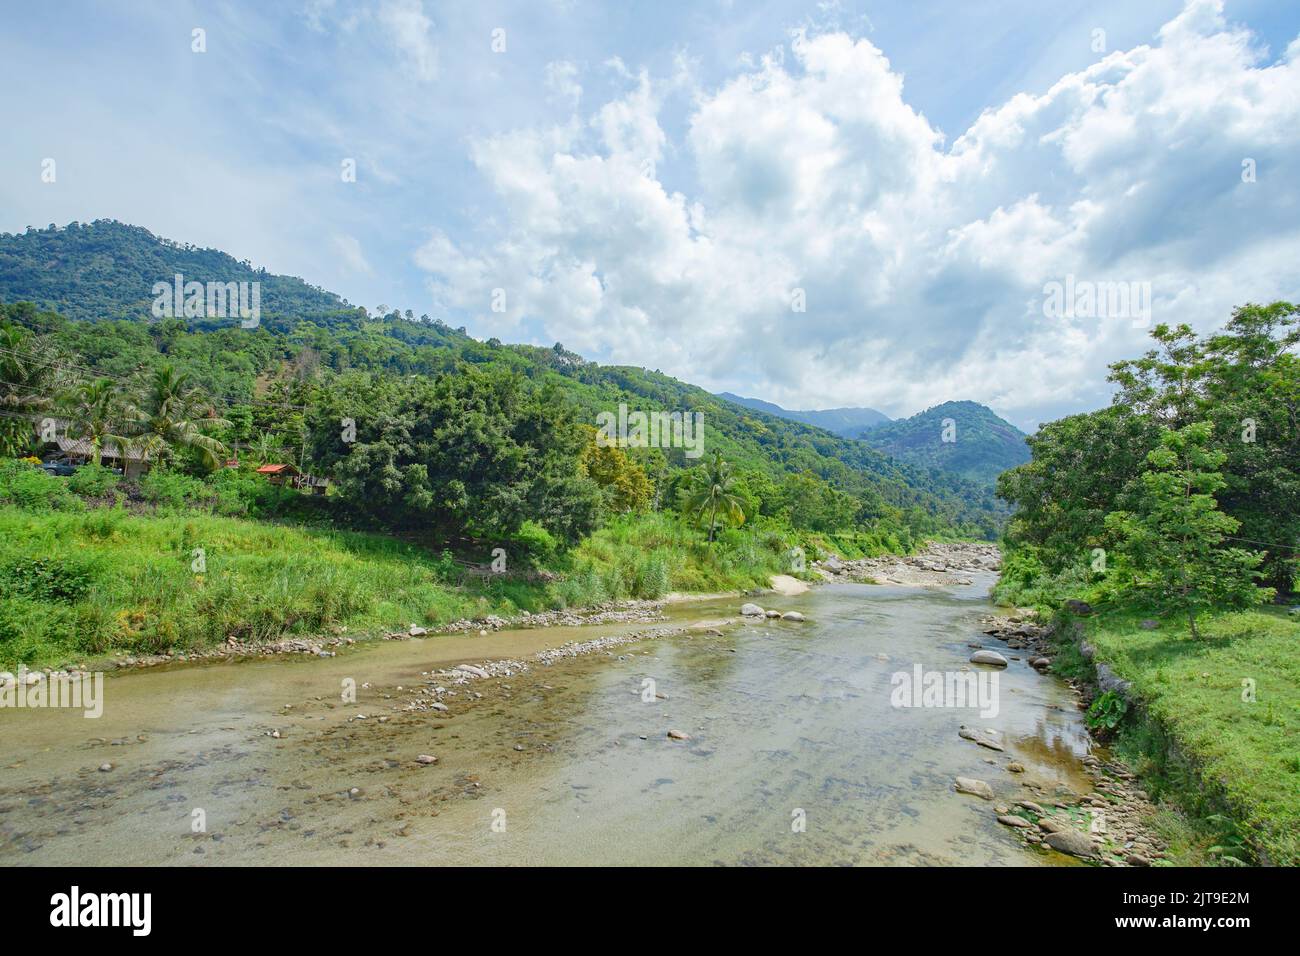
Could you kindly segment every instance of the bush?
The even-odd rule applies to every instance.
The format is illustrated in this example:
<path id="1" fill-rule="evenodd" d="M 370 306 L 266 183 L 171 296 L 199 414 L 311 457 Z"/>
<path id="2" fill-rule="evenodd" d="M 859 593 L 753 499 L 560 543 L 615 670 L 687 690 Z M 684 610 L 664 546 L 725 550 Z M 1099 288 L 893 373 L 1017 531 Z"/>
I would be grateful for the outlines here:
<path id="1" fill-rule="evenodd" d="M 145 499 L 164 507 L 183 508 L 188 504 L 207 503 L 211 498 L 211 490 L 203 481 L 166 468 L 156 467 L 140 478 L 138 482 L 141 493 Z"/>
<path id="2" fill-rule="evenodd" d="M 40 601 L 76 601 L 89 590 L 93 582 L 93 567 L 74 558 L 31 557 L 22 558 L 0 567 L 0 581 L 10 594 Z"/>
<path id="3" fill-rule="evenodd" d="M 83 507 L 83 503 L 69 492 L 65 480 L 48 474 L 39 467 L 26 461 L 9 459 L 0 464 L 0 503 L 10 503 L 29 511 L 76 510 Z"/>
<path id="4" fill-rule="evenodd" d="M 77 469 L 68 480 L 68 490 L 81 496 L 95 498 L 107 495 L 115 488 L 120 477 L 111 469 L 102 465 L 88 464 Z"/>
<path id="5" fill-rule="evenodd" d="M 511 539 L 512 543 L 528 558 L 536 562 L 542 562 L 554 556 L 559 545 L 557 539 L 542 526 L 532 521 L 525 521 Z"/>

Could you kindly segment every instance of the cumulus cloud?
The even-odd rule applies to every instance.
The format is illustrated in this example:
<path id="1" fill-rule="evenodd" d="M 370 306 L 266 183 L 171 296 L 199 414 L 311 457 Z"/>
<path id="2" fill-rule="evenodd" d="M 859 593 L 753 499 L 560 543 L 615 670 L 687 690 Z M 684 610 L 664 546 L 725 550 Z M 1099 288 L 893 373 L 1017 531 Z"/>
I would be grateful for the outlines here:
<path id="1" fill-rule="evenodd" d="M 1021 93 L 986 111 L 951 144 L 906 100 L 902 78 L 871 42 L 844 32 L 793 33 L 788 56 L 763 56 L 715 88 L 695 90 L 682 135 L 670 140 L 661 115 L 666 95 L 682 82 L 621 69 L 624 93 L 561 126 L 520 129 L 474 142 L 470 157 L 501 201 L 501 220 L 470 244 L 434 232 L 415 256 L 443 306 L 463 312 L 476 333 L 499 336 L 527 327 L 597 359 L 657 367 L 706 386 L 744 391 L 795 406 L 866 404 L 900 415 L 955 397 L 986 401 L 1023 424 L 1104 403 L 1106 364 L 1145 347 L 1145 332 L 1129 316 L 1045 315 L 1044 286 L 1070 275 L 1081 281 L 1151 283 L 1151 322 L 1184 321 L 1209 329 L 1241 302 L 1300 296 L 1300 39 L 1271 62 L 1245 29 L 1226 25 L 1219 0 L 1194 0 L 1147 45 L 1113 53 L 1037 95 Z M 656 169 L 670 155 L 686 169 L 681 190 L 666 188 Z M 505 312 L 491 309 L 496 289 L 504 290 Z M 1252 160 L 1256 182 L 1243 180 L 1243 161 Z M 807 311 L 791 308 L 801 292 Z"/>

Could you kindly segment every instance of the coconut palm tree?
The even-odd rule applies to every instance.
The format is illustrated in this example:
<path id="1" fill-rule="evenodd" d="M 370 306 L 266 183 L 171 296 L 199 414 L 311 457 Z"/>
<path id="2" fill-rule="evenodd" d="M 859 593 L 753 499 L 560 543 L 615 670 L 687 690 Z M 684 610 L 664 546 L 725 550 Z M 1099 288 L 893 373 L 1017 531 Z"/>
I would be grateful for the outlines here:
<path id="1" fill-rule="evenodd" d="M 92 461 L 95 466 L 102 464 L 102 452 L 105 445 L 115 445 L 121 453 L 124 467 L 126 460 L 126 450 L 132 442 L 120 433 L 126 423 L 128 411 L 116 384 L 110 379 L 103 378 L 80 383 L 63 397 L 62 405 L 68 417 L 67 431 L 70 436 L 89 442 L 92 448 Z"/>
<path id="2" fill-rule="evenodd" d="M 744 523 L 745 517 L 742 501 L 734 492 L 734 478 L 731 465 L 723 461 L 720 453 L 717 452 L 694 471 L 684 502 L 685 512 L 698 520 L 702 520 L 707 512 L 709 545 L 713 543 L 719 515 L 737 524 Z"/>
<path id="3" fill-rule="evenodd" d="M 216 468 L 229 452 L 226 446 L 206 433 L 209 429 L 229 427 L 230 422 L 217 416 L 209 400 L 199 387 L 193 386 L 189 374 L 165 363 L 148 375 L 141 402 L 130 410 L 127 434 L 141 454 L 143 460 L 166 460 L 180 448 L 198 452 L 207 468 Z"/>
<path id="4" fill-rule="evenodd" d="M 51 408 L 62 378 L 55 351 L 23 327 L 0 324 L 0 454 L 11 457 L 23 454 L 31 445 L 33 434 L 32 425 L 40 414 Z"/>

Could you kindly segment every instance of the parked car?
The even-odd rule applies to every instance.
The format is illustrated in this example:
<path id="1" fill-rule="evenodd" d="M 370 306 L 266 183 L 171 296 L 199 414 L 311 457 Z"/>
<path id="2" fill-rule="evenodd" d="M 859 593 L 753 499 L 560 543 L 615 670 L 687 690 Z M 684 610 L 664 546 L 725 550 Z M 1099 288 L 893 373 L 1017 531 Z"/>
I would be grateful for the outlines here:
<path id="1" fill-rule="evenodd" d="M 65 460 L 60 460 L 56 461 L 46 462 L 41 466 L 43 470 L 50 474 L 57 476 L 70 476 L 76 471 L 77 466 Z"/>

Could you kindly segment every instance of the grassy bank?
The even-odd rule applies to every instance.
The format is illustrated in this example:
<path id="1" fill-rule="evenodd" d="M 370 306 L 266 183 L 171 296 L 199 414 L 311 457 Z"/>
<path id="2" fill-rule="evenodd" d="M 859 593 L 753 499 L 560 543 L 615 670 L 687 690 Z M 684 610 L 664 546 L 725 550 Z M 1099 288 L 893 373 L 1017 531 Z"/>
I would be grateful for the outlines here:
<path id="1" fill-rule="evenodd" d="M 381 535 L 281 524 L 182 509 L 137 513 L 118 506 L 95 507 L 68 500 L 53 507 L 37 496 L 25 505 L 0 504 L 0 667 L 63 665 L 118 653 L 135 655 L 211 647 L 231 637 L 254 642 L 330 633 L 345 626 L 354 634 L 406 627 L 411 621 L 434 626 L 465 618 L 591 605 L 608 600 L 659 597 L 670 591 L 726 591 L 766 585 L 771 574 L 787 570 L 786 539 L 772 531 L 727 531 L 711 549 L 698 531 L 667 515 L 622 518 L 564 554 L 546 553 L 529 560 L 547 575 L 471 575 L 446 552 L 434 552 Z M 506 549 L 511 562 L 521 561 L 521 544 Z M 202 570 L 196 570 L 197 549 L 202 551 Z"/>
<path id="2" fill-rule="evenodd" d="M 1164 622 L 1154 631 L 1139 626 L 1146 615 L 1133 611 L 1114 611 L 1083 621 L 1086 639 L 1096 647 L 1095 660 L 1105 662 L 1122 678 L 1130 682 L 1139 706 L 1125 716 L 1117 730 L 1115 749 L 1135 767 L 1149 791 L 1183 810 L 1185 825 L 1173 836 L 1184 863 L 1268 862 L 1277 865 L 1300 865 L 1300 653 L 1300 622 L 1277 609 L 1208 615 L 1201 639 L 1192 641 L 1182 623 Z M 1062 648 L 1056 663 L 1067 676 L 1091 677 L 1091 666 L 1072 648 Z"/>

